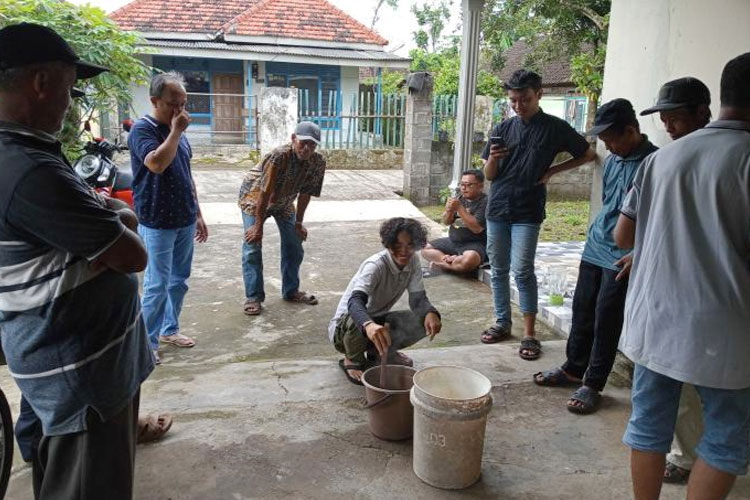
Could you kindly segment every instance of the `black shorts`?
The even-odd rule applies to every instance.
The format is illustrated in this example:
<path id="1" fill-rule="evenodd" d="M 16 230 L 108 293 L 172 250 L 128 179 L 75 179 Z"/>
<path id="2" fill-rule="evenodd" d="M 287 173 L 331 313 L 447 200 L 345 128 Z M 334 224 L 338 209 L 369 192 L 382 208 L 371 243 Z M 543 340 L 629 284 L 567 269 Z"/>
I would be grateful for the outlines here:
<path id="1" fill-rule="evenodd" d="M 481 242 L 471 242 L 459 243 L 453 242 L 448 236 L 430 241 L 430 245 L 436 249 L 448 255 L 460 255 L 469 250 L 476 251 L 480 256 L 482 264 L 488 261 L 485 244 Z"/>

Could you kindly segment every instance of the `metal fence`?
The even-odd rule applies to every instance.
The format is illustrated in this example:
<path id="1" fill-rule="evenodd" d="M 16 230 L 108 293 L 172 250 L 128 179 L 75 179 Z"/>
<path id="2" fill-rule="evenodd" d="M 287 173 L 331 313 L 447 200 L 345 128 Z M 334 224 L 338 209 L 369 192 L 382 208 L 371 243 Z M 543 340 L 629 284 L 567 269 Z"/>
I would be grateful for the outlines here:
<path id="1" fill-rule="evenodd" d="M 406 96 L 399 94 L 382 95 L 375 92 L 353 92 L 347 95 L 339 91 L 319 92 L 317 96 L 302 88 L 298 95 L 298 116 L 300 121 L 305 120 L 317 123 L 322 129 L 321 147 L 327 149 L 381 149 L 388 148 L 401 149 L 404 145 Z"/>

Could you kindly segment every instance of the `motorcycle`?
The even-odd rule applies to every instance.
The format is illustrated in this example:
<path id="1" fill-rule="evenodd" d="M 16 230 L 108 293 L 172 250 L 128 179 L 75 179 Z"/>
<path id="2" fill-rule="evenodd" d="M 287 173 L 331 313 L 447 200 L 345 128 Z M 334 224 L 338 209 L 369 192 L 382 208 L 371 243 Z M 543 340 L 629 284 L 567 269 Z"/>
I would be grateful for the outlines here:
<path id="1" fill-rule="evenodd" d="M 111 198 L 117 199 L 126 202 L 132 209 L 133 205 L 132 174 L 119 169 L 113 160 L 114 154 L 118 152 L 126 151 L 128 147 L 120 145 L 118 140 L 111 142 L 103 138 L 93 138 L 84 145 L 85 154 L 74 163 L 73 167 L 76 174 L 97 192 Z M 130 124 L 127 120 L 122 126 L 126 131 L 130 131 Z"/>

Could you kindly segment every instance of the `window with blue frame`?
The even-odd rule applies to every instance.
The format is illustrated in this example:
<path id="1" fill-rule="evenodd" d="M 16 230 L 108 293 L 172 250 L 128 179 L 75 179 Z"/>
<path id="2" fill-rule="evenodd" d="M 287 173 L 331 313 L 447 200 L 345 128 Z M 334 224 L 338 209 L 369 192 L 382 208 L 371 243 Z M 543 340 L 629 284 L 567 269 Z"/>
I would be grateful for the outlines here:
<path id="1" fill-rule="evenodd" d="M 183 71 L 182 74 L 185 79 L 187 93 L 189 94 L 186 109 L 190 114 L 194 123 L 199 124 L 211 124 L 211 99 L 209 94 L 211 90 L 209 78 L 209 73 L 206 71 Z"/>
<path id="2" fill-rule="evenodd" d="M 321 128 L 338 129 L 341 125 L 340 113 L 342 108 L 340 92 L 341 80 L 341 71 L 339 66 L 266 62 L 266 84 L 270 87 L 294 87 L 300 90 L 299 114 L 301 118 L 313 121 L 319 124 Z"/>

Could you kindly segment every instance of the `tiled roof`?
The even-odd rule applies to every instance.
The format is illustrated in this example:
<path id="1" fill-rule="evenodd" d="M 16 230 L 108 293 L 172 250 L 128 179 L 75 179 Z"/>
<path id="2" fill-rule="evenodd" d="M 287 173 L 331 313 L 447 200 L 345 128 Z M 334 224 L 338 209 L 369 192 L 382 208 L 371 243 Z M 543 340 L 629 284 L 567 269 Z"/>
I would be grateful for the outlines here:
<path id="1" fill-rule="evenodd" d="M 223 30 L 228 34 L 247 36 L 276 36 L 338 42 L 387 45 L 388 41 L 362 24 L 324 0 L 261 0 L 257 4 L 223 26 Z"/>
<path id="2" fill-rule="evenodd" d="M 288 38 L 336 42 L 387 45 L 388 41 L 375 32 L 324 0 L 182 0 L 178 3 L 167 0 L 135 0 L 111 14 L 111 18 L 123 29 L 142 32 L 203 33 L 212 36 L 221 30 L 229 35 Z"/>
<path id="3" fill-rule="evenodd" d="M 539 72 L 542 78 L 543 86 L 573 86 L 571 82 L 570 57 L 564 56 L 548 62 L 543 66 Z M 519 40 L 503 53 L 505 61 L 503 68 L 498 75 L 502 81 L 507 81 L 513 72 L 524 67 L 526 56 L 531 50 L 525 41 Z"/>
<path id="4" fill-rule="evenodd" d="M 213 35 L 227 22 L 257 4 L 261 0 L 181 0 L 177 2 L 170 0 L 135 0 L 110 14 L 110 16 L 122 29 L 130 31 L 153 32 L 201 33 Z"/>

